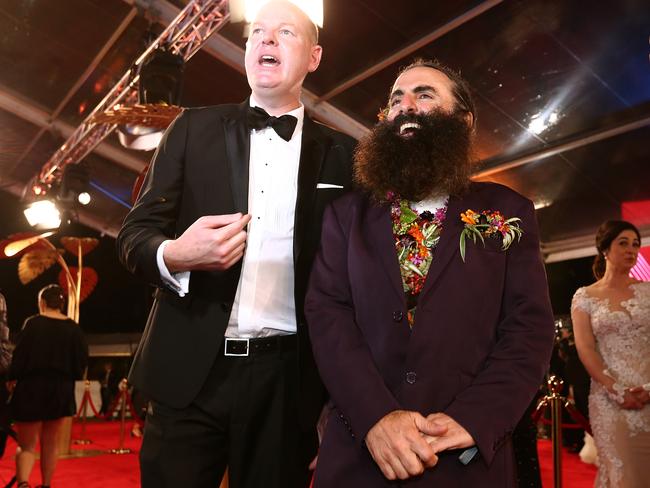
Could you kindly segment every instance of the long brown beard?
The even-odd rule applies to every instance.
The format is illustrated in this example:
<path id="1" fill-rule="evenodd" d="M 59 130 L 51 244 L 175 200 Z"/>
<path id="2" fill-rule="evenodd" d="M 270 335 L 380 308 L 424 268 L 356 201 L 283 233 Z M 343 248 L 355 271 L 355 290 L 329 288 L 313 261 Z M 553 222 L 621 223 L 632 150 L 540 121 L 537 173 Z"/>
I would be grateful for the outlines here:
<path id="1" fill-rule="evenodd" d="M 354 179 L 361 189 L 367 191 L 379 201 L 385 200 L 389 192 L 395 193 L 401 197 L 413 201 L 419 201 L 430 197 L 462 193 L 469 185 L 471 170 L 471 129 L 463 118 L 458 115 L 437 111 L 432 113 L 413 115 L 400 115 L 392 121 L 379 122 L 369 134 L 360 141 L 355 152 L 354 163 Z M 416 122 L 422 127 L 407 138 L 399 135 L 399 127 L 406 122 Z"/>

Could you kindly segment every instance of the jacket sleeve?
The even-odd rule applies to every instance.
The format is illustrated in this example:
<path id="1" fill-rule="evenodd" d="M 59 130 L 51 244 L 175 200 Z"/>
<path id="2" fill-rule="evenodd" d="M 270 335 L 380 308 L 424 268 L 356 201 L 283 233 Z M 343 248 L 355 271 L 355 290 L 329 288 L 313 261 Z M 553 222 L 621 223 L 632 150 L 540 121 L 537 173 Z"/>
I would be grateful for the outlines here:
<path id="1" fill-rule="evenodd" d="M 126 218 L 117 238 L 118 257 L 128 270 L 152 284 L 159 286 L 163 285 L 156 260 L 157 249 L 164 240 L 175 238 L 176 221 L 178 217 L 181 202 L 184 179 L 184 162 L 187 139 L 189 111 L 182 112 L 167 130 L 153 158 L 138 199 Z"/>
<path id="2" fill-rule="evenodd" d="M 483 458 L 488 464 L 493 460 L 494 454 L 510 435 L 531 401 L 547 370 L 553 345 L 554 323 L 548 295 L 547 281 L 541 257 L 537 226 L 532 203 L 527 201 L 515 215 L 520 216 L 523 233 L 520 242 L 514 241 L 507 252 L 507 265 L 500 321 L 497 328 L 497 341 L 482 370 L 474 379 L 472 383 L 455 398 L 445 412 L 466 429 L 474 438 Z"/>
<path id="3" fill-rule="evenodd" d="M 306 298 L 306 314 L 314 355 L 322 378 L 336 407 L 341 411 L 340 418 L 354 435 L 356 442 L 362 443 L 367 433 L 377 421 L 390 412 L 402 408 L 397 400 L 387 387 L 373 360 L 362 333 L 355 323 L 353 304 L 347 269 L 348 245 L 347 238 L 333 206 L 325 208 L 320 249 L 313 266 Z"/>

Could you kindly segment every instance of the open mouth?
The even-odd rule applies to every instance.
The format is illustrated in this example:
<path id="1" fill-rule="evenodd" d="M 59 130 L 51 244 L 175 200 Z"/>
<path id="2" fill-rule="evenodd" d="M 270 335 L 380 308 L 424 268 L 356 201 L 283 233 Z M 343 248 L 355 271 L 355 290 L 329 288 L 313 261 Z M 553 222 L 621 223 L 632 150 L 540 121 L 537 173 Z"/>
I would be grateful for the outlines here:
<path id="1" fill-rule="evenodd" d="M 421 128 L 420 124 L 413 122 L 406 122 L 408 123 L 403 123 L 399 128 L 399 134 L 402 136 L 411 136 Z"/>
<path id="2" fill-rule="evenodd" d="M 271 55 L 263 55 L 259 58 L 258 62 L 261 66 L 268 67 L 272 67 L 276 66 L 280 64 L 280 61 L 275 57 Z"/>

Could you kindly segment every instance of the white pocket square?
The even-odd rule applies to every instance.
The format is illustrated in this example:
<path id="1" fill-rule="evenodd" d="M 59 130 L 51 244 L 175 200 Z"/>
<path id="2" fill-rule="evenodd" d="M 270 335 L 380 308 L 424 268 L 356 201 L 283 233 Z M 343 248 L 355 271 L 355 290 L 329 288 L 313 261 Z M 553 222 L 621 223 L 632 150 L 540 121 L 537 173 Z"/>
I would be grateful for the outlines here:
<path id="1" fill-rule="evenodd" d="M 326 183 L 318 183 L 317 185 L 317 189 L 330 189 L 334 188 L 335 189 L 340 189 L 345 188 L 341 185 L 332 184 Z"/>

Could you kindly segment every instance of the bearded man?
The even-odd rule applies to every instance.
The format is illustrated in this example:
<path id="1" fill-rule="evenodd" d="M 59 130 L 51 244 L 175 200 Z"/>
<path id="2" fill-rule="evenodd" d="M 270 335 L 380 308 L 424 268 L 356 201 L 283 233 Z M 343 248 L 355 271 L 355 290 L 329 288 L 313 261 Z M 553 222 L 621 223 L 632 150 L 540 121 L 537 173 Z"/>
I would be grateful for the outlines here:
<path id="1" fill-rule="evenodd" d="M 360 144 L 355 157 L 355 178 L 360 190 L 342 197 L 325 210 L 320 251 L 313 266 L 306 303 L 310 335 L 318 368 L 331 396 L 332 411 L 323 436 L 315 479 L 315 488 L 396 486 L 393 480 L 406 480 L 399 487 L 515 487 L 515 467 L 510 435 L 544 377 L 553 343 L 553 322 L 532 202 L 508 188 L 496 184 L 470 182 L 471 150 L 476 114 L 467 84 L 452 70 L 435 62 L 419 60 L 402 71 L 394 84 L 384 118 Z"/>

